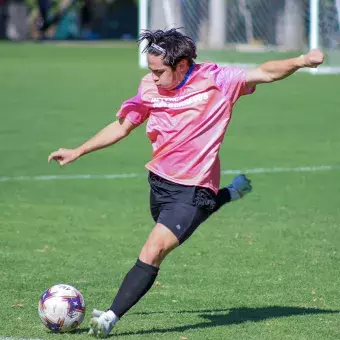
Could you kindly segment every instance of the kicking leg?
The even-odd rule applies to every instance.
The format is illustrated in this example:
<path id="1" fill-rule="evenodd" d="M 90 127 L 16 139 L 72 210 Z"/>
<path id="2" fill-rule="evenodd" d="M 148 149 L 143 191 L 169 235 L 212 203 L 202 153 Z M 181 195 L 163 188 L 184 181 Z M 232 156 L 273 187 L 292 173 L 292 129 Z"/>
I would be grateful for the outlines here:
<path id="1" fill-rule="evenodd" d="M 224 205 L 229 202 L 237 200 L 241 198 L 248 193 L 252 191 L 251 181 L 244 175 L 242 174 L 235 177 L 230 185 L 219 190 L 216 199 L 217 204 L 214 210 L 215 213 L 218 210 Z"/>

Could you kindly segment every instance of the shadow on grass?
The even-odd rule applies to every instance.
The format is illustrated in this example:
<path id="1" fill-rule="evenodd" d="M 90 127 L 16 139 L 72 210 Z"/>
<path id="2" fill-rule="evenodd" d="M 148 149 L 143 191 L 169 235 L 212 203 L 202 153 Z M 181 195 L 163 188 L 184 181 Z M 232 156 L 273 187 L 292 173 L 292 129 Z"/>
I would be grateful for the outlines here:
<path id="1" fill-rule="evenodd" d="M 91 328 L 87 327 L 85 328 L 79 328 L 73 331 L 72 330 L 72 334 L 88 334 L 88 333 L 90 329 Z"/>
<path id="2" fill-rule="evenodd" d="M 181 311 L 175 312 L 171 311 L 167 312 L 155 312 L 135 313 L 129 315 L 146 315 L 144 316 L 155 314 L 195 314 L 205 320 L 203 322 L 187 325 L 169 328 L 155 328 L 148 330 L 143 330 L 135 332 L 130 332 L 114 333 L 113 336 L 141 335 L 174 332 L 183 332 L 189 330 L 231 325 L 240 324 L 246 322 L 258 322 L 268 319 L 293 316 L 304 316 L 316 314 L 332 314 L 339 313 L 340 311 L 320 309 L 295 307 L 288 307 L 272 306 L 270 307 L 256 308 L 240 307 L 242 308 L 207 310 Z"/>
<path id="3" fill-rule="evenodd" d="M 78 328 L 69 332 L 66 333 L 69 335 L 80 335 L 87 334 L 89 332 L 90 328 L 88 327 L 80 328 L 82 327 Z M 61 337 L 65 337 L 65 333 L 60 333 L 48 332 L 51 334 L 56 337 L 60 336 Z"/>

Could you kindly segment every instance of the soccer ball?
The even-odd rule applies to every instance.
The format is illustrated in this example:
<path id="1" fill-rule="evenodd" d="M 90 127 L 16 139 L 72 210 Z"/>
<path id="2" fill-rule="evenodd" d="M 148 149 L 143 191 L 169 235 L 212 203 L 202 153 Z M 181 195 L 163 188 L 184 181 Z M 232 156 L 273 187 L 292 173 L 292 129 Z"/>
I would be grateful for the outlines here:
<path id="1" fill-rule="evenodd" d="M 42 322 L 47 328 L 56 333 L 63 332 L 67 332 L 73 330 L 79 326 L 83 320 L 85 315 L 85 303 L 82 295 L 75 287 L 64 284 L 57 284 L 46 290 L 41 296 L 38 309 L 40 318 Z"/>

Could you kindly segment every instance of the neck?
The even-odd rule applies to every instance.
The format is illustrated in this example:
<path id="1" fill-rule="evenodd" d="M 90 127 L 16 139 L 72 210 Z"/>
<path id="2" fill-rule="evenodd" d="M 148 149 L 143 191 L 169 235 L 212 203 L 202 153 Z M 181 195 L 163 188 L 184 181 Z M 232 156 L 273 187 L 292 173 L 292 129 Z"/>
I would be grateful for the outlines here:
<path id="1" fill-rule="evenodd" d="M 174 89 L 175 90 L 179 89 L 185 85 L 191 74 L 194 68 L 194 65 L 196 64 L 192 64 L 191 66 L 187 68 L 186 72 L 182 80 L 181 81 Z"/>

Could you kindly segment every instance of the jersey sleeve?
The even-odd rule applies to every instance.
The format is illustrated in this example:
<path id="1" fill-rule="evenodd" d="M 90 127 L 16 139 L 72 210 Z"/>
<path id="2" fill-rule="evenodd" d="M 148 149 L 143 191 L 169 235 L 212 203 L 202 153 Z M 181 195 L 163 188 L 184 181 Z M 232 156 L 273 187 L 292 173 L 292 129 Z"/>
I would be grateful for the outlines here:
<path id="1" fill-rule="evenodd" d="M 256 87 L 248 88 L 246 84 L 246 69 L 241 69 L 243 68 L 229 66 L 225 67 L 216 66 L 215 70 L 212 72 L 214 79 L 216 85 L 226 98 L 230 100 L 233 104 L 237 101 L 240 96 L 250 94 L 255 91 Z"/>
<path id="2" fill-rule="evenodd" d="M 148 108 L 143 101 L 142 96 L 142 88 L 140 84 L 137 95 L 125 101 L 122 105 L 120 109 L 117 114 L 117 117 L 121 118 L 125 118 L 127 119 L 132 123 L 136 125 L 140 125 L 141 124 L 148 118 L 149 114 L 149 110 Z"/>

